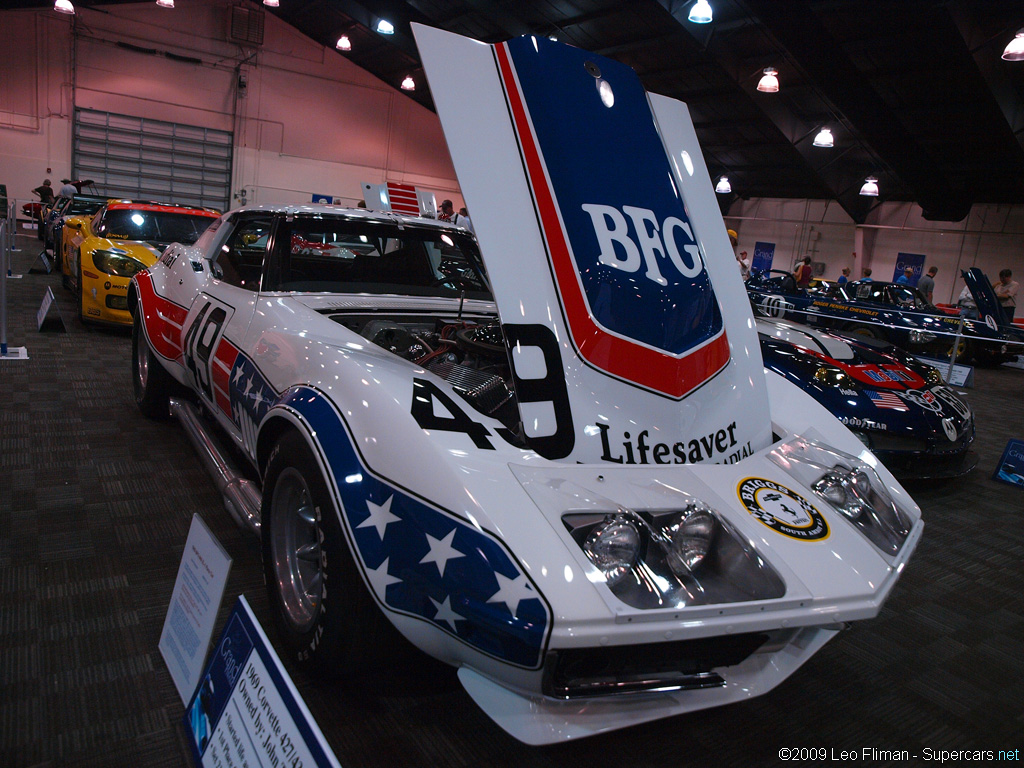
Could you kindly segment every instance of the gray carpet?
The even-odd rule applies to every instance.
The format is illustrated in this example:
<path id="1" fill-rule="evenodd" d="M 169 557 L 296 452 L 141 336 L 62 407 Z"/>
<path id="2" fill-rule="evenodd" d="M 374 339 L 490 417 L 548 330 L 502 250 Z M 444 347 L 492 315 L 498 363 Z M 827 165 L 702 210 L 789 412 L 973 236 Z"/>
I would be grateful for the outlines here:
<path id="1" fill-rule="evenodd" d="M 156 646 L 191 517 L 199 512 L 232 557 L 234 562 L 217 631 L 236 596 L 244 592 L 272 638 L 256 543 L 236 529 L 178 425 L 143 419 L 131 399 L 129 334 L 84 328 L 56 274 L 28 274 L 39 247 L 34 237 L 19 236 L 13 265 L 24 277 L 9 282 L 8 344 L 28 347 L 29 361 L 0 361 L 0 766 L 127 766 L 146 768 L 189 764 L 180 700 Z M 822 747 L 835 750 L 906 750 L 924 763 L 925 749 L 1024 749 L 1024 492 L 989 479 L 1008 438 L 1024 438 L 1024 369 L 978 370 L 969 398 L 977 414 L 979 467 L 964 480 L 910 486 L 926 515 L 925 538 L 880 616 L 841 635 L 774 692 L 750 702 L 667 720 L 557 747 L 530 748 L 511 739 L 478 710 L 459 686 L 452 670 L 404 648 L 386 673 L 345 684 L 312 681 L 297 673 L 294 679 L 343 766 L 486 766 L 584 768 L 596 766 L 777 766 L 780 747 Z M 49 285 L 68 325 L 66 332 L 36 330 L 36 312 Z"/>

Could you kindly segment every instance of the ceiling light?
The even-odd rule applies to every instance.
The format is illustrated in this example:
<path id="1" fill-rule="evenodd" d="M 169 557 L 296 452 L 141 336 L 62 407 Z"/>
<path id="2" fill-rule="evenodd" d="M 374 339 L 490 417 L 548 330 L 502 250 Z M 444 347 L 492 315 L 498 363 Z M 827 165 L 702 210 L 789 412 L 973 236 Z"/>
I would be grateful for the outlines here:
<path id="1" fill-rule="evenodd" d="M 380 19 L 376 26 L 376 31 L 381 34 L 388 35 L 394 34 L 395 29 L 392 23 L 384 19 Z"/>
<path id="2" fill-rule="evenodd" d="M 351 51 L 352 47 L 350 40 L 348 36 L 343 34 L 338 39 L 336 44 L 336 48 L 341 51 Z"/>
<path id="3" fill-rule="evenodd" d="M 1008 61 L 1020 61 L 1024 60 L 1024 28 L 1016 33 L 1015 38 L 1008 43 L 1003 52 L 1001 58 Z"/>
<path id="4" fill-rule="evenodd" d="M 279 0 L 263 0 L 263 4 L 269 7 L 279 7 Z"/>
<path id="5" fill-rule="evenodd" d="M 728 178 L 726 176 L 722 176 L 719 180 L 715 188 L 715 192 L 719 194 L 726 194 L 731 193 L 731 185 Z"/>
<path id="6" fill-rule="evenodd" d="M 763 75 L 758 84 L 756 89 L 761 92 L 774 93 L 779 91 L 779 82 L 777 76 L 777 69 L 770 67 L 763 69 Z"/>
<path id="7" fill-rule="evenodd" d="M 65 14 L 75 14 L 75 10 L 70 0 L 55 0 L 53 10 Z"/>
<path id="8" fill-rule="evenodd" d="M 401 85 L 401 89 L 408 91 L 412 91 L 415 90 L 415 82 L 411 76 L 406 76 Z"/>
<path id="9" fill-rule="evenodd" d="M 156 0 L 156 5 L 163 8 L 167 8 L 174 9 L 174 0 Z"/>
<path id="10" fill-rule="evenodd" d="M 876 178 L 870 176 L 866 178 L 865 182 L 861 188 L 859 194 L 865 196 L 877 197 L 879 194 L 879 190 Z"/>
<path id="11" fill-rule="evenodd" d="M 713 14 L 712 8 L 708 0 L 698 0 L 691 9 L 688 15 L 688 19 L 690 22 L 702 24 L 711 22 Z"/>
<path id="12" fill-rule="evenodd" d="M 813 140 L 813 145 L 819 147 L 825 147 L 830 148 L 834 146 L 834 138 L 829 128 L 823 127 Z"/>

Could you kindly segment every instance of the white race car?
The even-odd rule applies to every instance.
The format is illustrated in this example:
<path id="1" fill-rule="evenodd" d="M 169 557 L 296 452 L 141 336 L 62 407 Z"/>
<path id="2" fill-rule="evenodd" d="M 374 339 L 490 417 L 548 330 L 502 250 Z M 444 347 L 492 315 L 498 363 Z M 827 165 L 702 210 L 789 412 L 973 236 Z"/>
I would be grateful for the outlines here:
<path id="1" fill-rule="evenodd" d="M 630 68 L 542 38 L 524 38 L 492 47 L 420 26 L 415 31 L 483 256 L 469 232 L 440 222 L 318 205 L 247 207 L 221 216 L 192 247 L 173 245 L 129 289 L 137 404 L 148 415 L 178 414 L 211 463 L 231 512 L 260 533 L 269 590 L 288 649 L 300 661 L 344 671 L 359 666 L 381 614 L 418 648 L 453 665 L 470 696 L 503 728 L 528 744 L 551 743 L 761 695 L 782 681 L 851 621 L 875 617 L 919 539 L 923 525 L 915 503 L 858 439 L 799 388 L 764 370 L 753 319 L 688 112 L 680 103 L 646 94 Z M 249 461 L 256 484 L 232 471 L 192 403 L 198 403 Z"/>

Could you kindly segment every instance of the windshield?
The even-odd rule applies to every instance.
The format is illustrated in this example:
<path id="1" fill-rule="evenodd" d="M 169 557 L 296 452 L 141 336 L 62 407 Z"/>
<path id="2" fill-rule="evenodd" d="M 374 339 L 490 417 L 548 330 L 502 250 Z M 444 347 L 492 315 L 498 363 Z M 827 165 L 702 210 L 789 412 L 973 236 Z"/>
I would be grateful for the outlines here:
<path id="1" fill-rule="evenodd" d="M 202 233 L 216 218 L 208 216 L 138 209 L 107 210 L 95 230 L 96 235 L 111 238 L 126 239 L 168 244 L 175 242 L 190 245 L 194 243 Z"/>
<path id="2" fill-rule="evenodd" d="M 327 216 L 306 216 L 280 221 L 274 237 L 271 260 L 263 286 L 264 291 L 332 293 L 385 293 L 420 296 L 446 296 L 490 300 L 491 295 L 480 268 L 475 242 L 468 235 L 433 227 L 402 226 L 389 222 L 345 219 Z"/>

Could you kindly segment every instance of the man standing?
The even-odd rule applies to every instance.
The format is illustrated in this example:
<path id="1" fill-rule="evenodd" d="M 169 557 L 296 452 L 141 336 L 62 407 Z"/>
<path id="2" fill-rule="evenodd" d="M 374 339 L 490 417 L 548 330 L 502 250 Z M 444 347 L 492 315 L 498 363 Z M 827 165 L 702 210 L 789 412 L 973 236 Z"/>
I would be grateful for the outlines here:
<path id="1" fill-rule="evenodd" d="M 452 221 L 453 216 L 455 215 L 452 201 L 448 199 L 442 201 L 438 215 L 438 220 L 443 221 Z"/>
<path id="2" fill-rule="evenodd" d="M 38 195 L 43 206 L 53 205 L 55 198 L 50 179 L 45 179 L 42 185 L 32 190 L 32 192 Z"/>
<path id="3" fill-rule="evenodd" d="M 904 269 L 904 273 L 895 280 L 896 284 L 905 285 L 912 285 L 913 268 L 908 266 Z"/>
<path id="4" fill-rule="evenodd" d="M 930 266 L 926 275 L 921 278 L 917 286 L 918 290 L 922 293 L 929 304 L 934 304 L 933 298 L 934 288 L 935 287 L 934 278 L 938 270 L 937 266 Z"/>
<path id="5" fill-rule="evenodd" d="M 799 289 L 806 289 L 809 285 L 812 275 L 811 260 L 810 256 L 805 256 L 798 264 L 793 274 Z"/>
<path id="6" fill-rule="evenodd" d="M 1017 281 L 1012 280 L 1012 271 L 1009 269 L 1002 269 L 999 274 L 999 282 L 992 286 L 1004 313 L 1004 322 L 1007 324 L 1012 324 L 1016 305 L 1016 296 L 1019 289 L 1019 285 Z"/>
<path id="7" fill-rule="evenodd" d="M 741 251 L 736 258 L 740 268 L 742 281 L 746 282 L 750 275 L 751 262 L 746 251 Z"/>
<path id="8" fill-rule="evenodd" d="M 62 179 L 62 186 L 59 192 L 60 195 L 66 197 L 74 197 L 79 190 L 73 185 L 69 179 Z"/>
<path id="9" fill-rule="evenodd" d="M 841 274 L 837 281 L 837 284 L 842 285 L 848 282 L 850 273 L 850 268 L 849 267 L 841 269 Z"/>
<path id="10" fill-rule="evenodd" d="M 862 270 L 862 282 L 871 282 L 871 278 L 872 270 L 868 267 L 864 267 Z"/>

